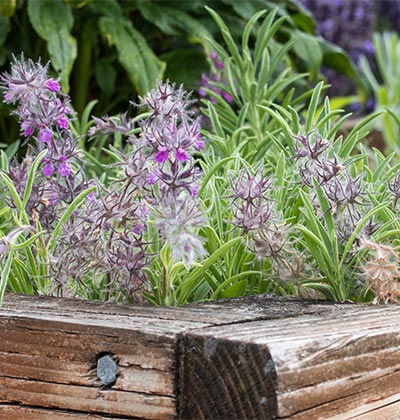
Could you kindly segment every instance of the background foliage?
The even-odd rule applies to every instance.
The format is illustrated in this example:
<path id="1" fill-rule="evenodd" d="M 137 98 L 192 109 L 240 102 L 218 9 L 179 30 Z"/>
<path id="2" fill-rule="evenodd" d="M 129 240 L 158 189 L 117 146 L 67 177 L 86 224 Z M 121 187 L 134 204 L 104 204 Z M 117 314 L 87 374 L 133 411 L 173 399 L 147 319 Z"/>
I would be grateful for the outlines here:
<path id="1" fill-rule="evenodd" d="M 222 37 L 216 24 L 204 7 L 208 5 L 214 9 L 229 26 L 234 42 L 240 42 L 241 31 L 251 16 L 258 11 L 278 7 L 278 16 L 288 17 L 275 36 L 277 43 L 285 43 L 293 39 L 300 39 L 291 52 L 289 64 L 302 72 L 308 71 L 312 84 L 318 80 L 321 64 L 334 67 L 350 76 L 355 76 L 354 66 L 341 49 L 314 35 L 315 25 L 311 15 L 295 0 L 237 2 L 232 0 L 215 1 L 205 0 L 182 1 L 130 0 L 2 0 L 0 10 L 0 70 L 6 70 L 9 60 L 22 52 L 34 60 L 41 58 L 44 63 L 50 60 L 54 73 L 60 77 L 63 92 L 70 94 L 74 109 L 81 115 L 86 105 L 92 100 L 97 101 L 93 110 L 95 115 L 114 114 L 126 108 L 126 104 L 153 88 L 156 80 L 169 79 L 179 84 L 183 83 L 187 90 L 197 90 L 202 73 L 209 69 L 210 40 L 221 41 Z M 17 128 L 6 116 L 9 111 L 0 108 L 0 132 L 8 142 L 17 139 Z M 254 29 L 249 37 L 254 36 Z"/>

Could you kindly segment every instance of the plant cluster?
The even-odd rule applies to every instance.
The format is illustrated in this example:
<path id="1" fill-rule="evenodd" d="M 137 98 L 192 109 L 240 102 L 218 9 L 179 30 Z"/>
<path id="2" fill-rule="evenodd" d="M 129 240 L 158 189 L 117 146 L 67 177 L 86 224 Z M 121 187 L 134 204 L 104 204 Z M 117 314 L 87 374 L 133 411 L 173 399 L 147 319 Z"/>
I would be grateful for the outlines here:
<path id="1" fill-rule="evenodd" d="M 288 63 L 298 39 L 278 45 L 275 36 L 287 18 L 277 15 L 277 10 L 254 13 L 244 28 L 239 49 L 227 26 L 218 14 L 210 9 L 211 14 L 221 31 L 223 42 L 207 41 L 219 76 L 207 79 L 201 102 L 203 118 L 197 113 L 194 101 L 182 87 L 163 81 L 139 99 L 140 116 L 133 119 L 126 114 L 94 119 L 94 123 L 85 123 L 88 139 L 99 137 L 109 158 L 106 167 L 80 151 L 76 131 L 77 121 L 73 121 L 68 97 L 61 93 L 59 82 L 47 75 L 47 66 L 22 58 L 15 59 L 10 72 L 2 75 L 4 100 L 16 106 L 22 136 L 29 141 L 28 153 L 21 163 L 1 155 L 1 178 L 2 206 L 0 212 L 1 298 L 6 289 L 28 293 L 46 293 L 95 299 L 137 301 L 146 298 L 150 303 L 167 305 L 268 292 L 323 297 L 333 300 L 373 300 L 378 303 L 398 301 L 400 294 L 398 249 L 400 237 L 398 206 L 400 195 L 400 165 L 394 152 L 386 156 L 363 145 L 363 139 L 379 113 L 373 114 L 361 122 L 345 137 L 338 131 L 349 116 L 332 107 L 329 98 L 323 99 L 324 86 L 322 82 L 307 91 L 306 74 L 296 72 Z M 120 147 L 106 145 L 110 136 L 118 140 Z M 94 165 L 103 169 L 100 176 L 92 176 Z M 206 128 L 201 128 L 200 121 L 206 119 Z"/>

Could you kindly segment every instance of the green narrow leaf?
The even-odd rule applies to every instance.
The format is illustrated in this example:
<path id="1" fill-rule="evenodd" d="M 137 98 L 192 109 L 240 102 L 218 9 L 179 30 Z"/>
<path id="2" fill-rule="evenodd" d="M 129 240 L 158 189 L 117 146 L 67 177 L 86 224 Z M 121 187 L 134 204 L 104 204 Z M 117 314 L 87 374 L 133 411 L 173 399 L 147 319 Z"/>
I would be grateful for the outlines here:
<path id="1" fill-rule="evenodd" d="M 305 126 L 306 133 L 308 133 L 313 129 L 314 121 L 316 117 L 316 112 L 318 107 L 321 91 L 324 85 L 324 84 L 323 80 L 322 82 L 318 83 L 313 92 L 307 112 L 307 114 Z"/>
<path id="2" fill-rule="evenodd" d="M 31 193 L 34 180 L 38 167 L 40 164 L 42 160 L 49 150 L 45 149 L 36 157 L 29 171 L 28 176 L 26 183 L 22 204 L 23 209 L 27 208 L 26 207 Z"/>
<path id="3" fill-rule="evenodd" d="M 99 20 L 100 29 L 110 45 L 114 45 L 117 49 L 119 61 L 125 69 L 138 94 L 143 95 L 155 87 L 157 81 L 162 80 L 165 68 L 165 63 L 160 61 L 153 52 L 141 33 L 135 29 L 130 21 L 108 17 L 104 17 Z"/>
<path id="4" fill-rule="evenodd" d="M 3 269 L 1 274 L 0 283 L 0 308 L 2 307 L 3 299 L 5 291 L 7 286 L 10 273 L 12 264 L 14 257 L 14 251 L 10 250 L 9 252 L 8 250 L 8 255 Z"/>
<path id="5" fill-rule="evenodd" d="M 354 149 L 357 143 L 362 140 L 362 135 L 366 136 L 366 127 L 375 119 L 383 113 L 380 111 L 375 112 L 364 119 L 353 128 L 346 138 L 338 151 L 338 156 L 344 159 L 346 159 Z"/>
<path id="6" fill-rule="evenodd" d="M 249 280 L 242 280 L 238 282 L 237 282 L 230 286 L 224 289 L 221 293 L 221 297 L 224 298 L 232 298 L 242 296 L 245 294 L 246 289 L 248 281 Z"/>
<path id="7" fill-rule="evenodd" d="M 225 254 L 226 254 L 228 250 L 240 242 L 241 242 L 242 238 L 240 237 L 235 237 L 221 246 L 216 252 L 211 255 L 204 261 L 202 265 L 196 266 L 183 283 L 178 287 L 176 292 L 179 297 L 179 303 L 184 303 L 190 294 L 196 286 L 198 281 L 202 278 L 203 275 L 211 265 Z"/>
<path id="8" fill-rule="evenodd" d="M 1 172 L 0 171 L 0 175 L 8 190 L 9 191 L 15 206 L 18 211 L 20 218 L 27 224 L 29 224 L 29 219 L 25 211 L 22 200 L 17 191 L 11 179 L 5 173 Z"/>
<path id="9" fill-rule="evenodd" d="M 211 15 L 219 27 L 223 38 L 230 53 L 238 65 L 242 66 L 242 60 L 238 49 L 234 40 L 233 39 L 231 34 L 228 28 L 220 16 L 214 10 L 209 7 L 205 6 L 206 9 Z"/>
<path id="10" fill-rule="evenodd" d="M 263 16 L 266 12 L 266 10 L 261 10 L 253 15 L 248 21 L 243 31 L 242 38 L 242 47 L 243 51 L 248 50 L 249 48 L 248 44 L 251 33 L 251 32 L 254 28 L 255 23 L 259 20 L 261 16 Z"/>
<path id="11" fill-rule="evenodd" d="M 232 283 L 234 283 L 231 287 L 238 283 L 240 283 L 244 281 L 247 285 L 248 280 L 245 280 L 237 281 L 244 278 L 249 277 L 254 274 L 260 275 L 260 271 L 251 270 L 251 271 L 242 272 L 232 276 L 219 285 L 217 289 L 214 292 L 211 297 L 211 299 L 217 299 L 222 292 L 222 297 L 234 297 L 239 296 L 241 295 L 236 295 L 228 296 L 230 289 L 232 292 L 235 290 L 239 291 L 242 290 L 240 286 L 238 286 L 238 289 L 227 287 Z M 227 292 L 227 294 L 224 293 Z"/>

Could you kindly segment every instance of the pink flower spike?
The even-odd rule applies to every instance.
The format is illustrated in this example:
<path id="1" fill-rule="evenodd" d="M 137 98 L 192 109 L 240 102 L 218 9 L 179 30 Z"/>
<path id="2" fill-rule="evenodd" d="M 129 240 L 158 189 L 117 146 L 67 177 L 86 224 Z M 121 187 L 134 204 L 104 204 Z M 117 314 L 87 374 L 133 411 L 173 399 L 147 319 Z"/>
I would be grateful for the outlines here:
<path id="1" fill-rule="evenodd" d="M 64 116 L 59 116 L 57 119 L 57 125 L 60 127 L 58 128 L 67 129 L 69 128 L 69 123 L 68 119 Z"/>
<path id="2" fill-rule="evenodd" d="M 56 92 L 60 91 L 60 87 L 59 83 L 52 78 L 51 78 L 46 81 L 45 85 L 49 91 L 50 90 L 52 92 Z"/>
<path id="3" fill-rule="evenodd" d="M 160 147 L 154 158 L 156 162 L 161 163 L 165 162 L 168 159 L 169 155 L 168 149 L 165 147 Z"/>
<path id="4" fill-rule="evenodd" d="M 48 128 L 46 127 L 42 127 L 39 132 L 39 141 L 49 144 L 51 142 L 53 135 L 52 131 Z"/>
<path id="5" fill-rule="evenodd" d="M 45 166 L 44 166 L 42 170 L 42 174 L 47 177 L 49 177 L 53 174 L 54 170 L 54 166 L 51 162 L 47 162 Z"/>
<path id="6" fill-rule="evenodd" d="M 186 152 L 182 148 L 178 148 L 176 152 L 176 157 L 177 161 L 186 161 L 188 158 L 188 156 Z"/>

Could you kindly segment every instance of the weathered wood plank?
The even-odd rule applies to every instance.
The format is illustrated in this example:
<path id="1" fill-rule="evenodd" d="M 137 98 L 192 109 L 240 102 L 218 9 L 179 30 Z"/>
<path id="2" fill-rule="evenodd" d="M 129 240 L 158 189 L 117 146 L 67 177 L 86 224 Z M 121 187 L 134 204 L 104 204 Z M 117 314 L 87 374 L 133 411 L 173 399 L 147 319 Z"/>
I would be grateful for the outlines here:
<path id="1" fill-rule="evenodd" d="M 398 420 L 400 416 L 400 393 L 395 394 L 387 398 L 381 399 L 377 392 L 376 399 L 368 403 L 359 405 L 357 408 L 348 411 L 344 414 L 339 415 L 335 415 L 326 420 L 394 420 Z"/>
<path id="2" fill-rule="evenodd" d="M 108 416 L 106 417 L 92 414 L 64 412 L 60 410 L 39 409 L 32 407 L 27 407 L 15 405 L 4 405 L 0 404 L 0 418 L 3 420 L 111 420 L 114 418 Z M 119 416 L 118 420 L 128 420 Z"/>
<path id="3" fill-rule="evenodd" d="M 182 352 L 185 368 L 182 372 L 180 387 L 189 391 L 181 393 L 180 415 L 184 418 L 255 418 L 326 419 L 365 404 L 400 393 L 400 306 L 353 308 L 346 311 L 268 321 L 258 321 L 207 328 L 187 333 L 182 342 Z M 207 394 L 205 398 L 197 398 L 203 393 Z"/>
<path id="4" fill-rule="evenodd" d="M 27 419 L 48 419 L 54 411 L 61 420 L 71 418 L 140 418 L 241 419 L 253 418 L 308 419 L 361 419 L 376 412 L 389 417 L 399 406 L 400 378 L 400 306 L 372 307 L 368 305 L 332 304 L 318 301 L 262 296 L 174 308 L 160 308 L 105 304 L 74 300 L 10 295 L 6 297 L 4 307 L 0 311 L 0 418 L 16 418 L 25 410 Z M 116 383 L 105 388 L 96 375 L 96 360 L 102 354 L 111 354 L 118 366 Z M 48 417 L 34 416 L 43 411 Z"/>
<path id="5" fill-rule="evenodd" d="M 338 304 L 317 300 L 309 300 L 292 297 L 285 297 L 269 295 L 259 295 L 206 303 L 187 305 L 179 307 L 167 307 L 141 306 L 104 303 L 93 301 L 89 302 L 76 299 L 60 299 L 43 296 L 27 296 L 15 294 L 7 294 L 4 301 L 3 310 L 16 316 L 20 315 L 25 317 L 31 314 L 37 318 L 41 313 L 45 317 L 51 316 L 74 317 L 78 314 L 79 318 L 105 321 L 111 317 L 115 321 L 123 323 L 129 319 L 129 328 L 135 320 L 139 323 L 147 318 L 153 321 L 158 320 L 183 320 L 185 327 L 189 321 L 212 325 L 218 325 L 238 322 L 268 319 L 275 319 L 302 316 L 308 314 L 318 314 L 347 310 L 354 304 Z"/>
<path id="6" fill-rule="evenodd" d="M 176 412 L 175 378 L 176 374 L 176 347 L 177 333 L 207 324 L 182 320 L 161 320 L 157 318 L 128 316 L 79 310 L 80 302 L 72 312 L 67 303 L 61 301 L 51 310 L 27 305 L 23 308 L 7 309 L 6 305 L 0 312 L 0 402 L 7 404 L 15 403 L 44 408 L 52 408 L 130 418 L 164 419 L 173 418 Z M 98 356 L 111 353 L 118 365 L 116 383 L 106 388 L 97 377 L 96 365 Z M 83 307 L 91 307 L 90 302 L 84 302 Z"/>

